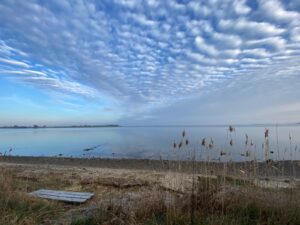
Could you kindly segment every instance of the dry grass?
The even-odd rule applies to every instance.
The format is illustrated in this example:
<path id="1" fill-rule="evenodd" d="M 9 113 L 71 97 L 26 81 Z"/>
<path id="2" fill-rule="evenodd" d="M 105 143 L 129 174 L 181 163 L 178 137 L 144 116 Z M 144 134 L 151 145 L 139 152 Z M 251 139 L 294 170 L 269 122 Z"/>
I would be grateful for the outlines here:
<path id="1" fill-rule="evenodd" d="M 50 202 L 45 200 L 35 199 L 28 197 L 24 191 L 27 186 L 24 181 L 25 180 L 15 179 L 10 171 L 4 170 L 2 168 L 0 175 L 0 225 L 32 225 L 44 223 L 45 224 L 51 224 L 50 219 L 54 216 L 59 214 L 61 210 L 59 206 L 53 202 Z"/>
<path id="2" fill-rule="evenodd" d="M 6 169 L 1 170 L 0 186 L 2 191 L 0 200 L 1 210 L 0 224 L 11 225 L 31 224 L 90 225 L 102 224 L 111 225 L 159 225 L 185 225 L 191 223 L 191 195 L 192 175 L 184 173 L 143 171 L 87 168 L 83 169 L 71 167 L 25 166 L 5 165 Z M 262 188 L 245 179 L 231 176 L 224 177 L 220 176 L 195 174 L 195 185 L 194 224 L 229 224 L 237 225 L 268 224 L 300 224 L 300 192 L 299 187 L 287 188 Z M 96 193 L 96 198 L 84 205 L 71 205 L 44 200 L 40 200 L 27 197 L 25 193 L 41 187 L 66 190 L 87 191 L 92 191 Z"/>
<path id="3" fill-rule="evenodd" d="M 211 181 L 201 179 L 197 185 L 199 188 L 196 197 L 195 211 L 193 223 L 197 225 L 204 224 L 226 224 L 241 225 L 268 224 L 272 225 L 281 224 L 300 224 L 299 191 L 293 193 L 292 196 L 298 200 L 292 201 L 290 190 L 267 190 L 245 186 L 228 186 L 224 187 L 217 182 L 212 185 Z M 98 205 L 98 212 L 84 218 L 73 221 L 72 225 L 87 224 L 102 224 L 155 225 L 159 224 L 172 225 L 183 225 L 190 224 L 190 196 L 188 193 L 180 194 L 170 192 L 159 189 L 152 189 L 145 192 L 135 192 L 136 196 L 129 195 L 125 195 L 105 204 Z M 131 202 L 127 201 L 131 198 Z"/>

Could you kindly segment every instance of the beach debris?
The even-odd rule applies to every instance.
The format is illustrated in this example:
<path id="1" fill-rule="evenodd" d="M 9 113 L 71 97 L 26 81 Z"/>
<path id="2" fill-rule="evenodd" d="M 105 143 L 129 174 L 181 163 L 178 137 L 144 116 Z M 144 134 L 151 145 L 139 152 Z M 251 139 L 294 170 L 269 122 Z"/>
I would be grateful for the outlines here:
<path id="1" fill-rule="evenodd" d="M 83 149 L 83 151 L 91 151 L 96 149 L 105 144 L 101 144 L 103 145 L 98 145 L 88 148 Z"/>
<path id="2" fill-rule="evenodd" d="M 273 165 L 272 164 L 272 168 L 276 170 L 276 171 L 280 171 L 278 168 Z"/>
<path id="3" fill-rule="evenodd" d="M 94 193 L 86 192 L 79 192 L 61 191 L 45 189 L 39 189 L 39 190 L 29 193 L 30 196 L 39 197 L 41 198 L 54 200 L 66 202 L 77 203 L 83 203 L 85 202 L 94 196 Z"/>
<path id="4" fill-rule="evenodd" d="M 245 174 L 245 171 L 240 169 L 239 171 L 243 174 Z"/>
<path id="5" fill-rule="evenodd" d="M 83 151 L 91 151 L 96 149 L 98 147 L 96 146 L 92 147 L 83 149 Z"/>

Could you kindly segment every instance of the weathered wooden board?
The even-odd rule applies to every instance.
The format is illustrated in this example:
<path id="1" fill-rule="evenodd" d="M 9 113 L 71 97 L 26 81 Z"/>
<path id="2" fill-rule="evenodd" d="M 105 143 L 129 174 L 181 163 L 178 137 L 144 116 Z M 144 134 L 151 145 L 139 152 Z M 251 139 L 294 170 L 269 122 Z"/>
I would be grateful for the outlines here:
<path id="1" fill-rule="evenodd" d="M 85 192 L 77 192 L 61 191 L 49 190 L 45 189 L 42 189 L 29 193 L 32 197 L 33 196 L 48 199 L 56 200 L 59 201 L 70 202 L 79 203 L 83 203 L 88 200 L 94 195 L 93 193 Z"/>

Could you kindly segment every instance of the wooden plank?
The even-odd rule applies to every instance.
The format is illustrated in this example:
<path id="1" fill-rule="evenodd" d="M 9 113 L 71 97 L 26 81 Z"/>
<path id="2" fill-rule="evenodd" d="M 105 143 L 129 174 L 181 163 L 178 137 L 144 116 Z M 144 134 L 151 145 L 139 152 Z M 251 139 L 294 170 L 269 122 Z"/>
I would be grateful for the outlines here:
<path id="1" fill-rule="evenodd" d="M 84 193 L 84 195 L 81 194 L 83 193 L 76 193 L 79 195 L 75 195 L 77 194 L 73 192 L 71 193 L 58 191 L 46 190 L 39 190 L 35 192 L 30 193 L 32 194 L 31 195 L 39 197 L 57 200 L 72 202 L 84 202 L 89 199 L 94 195 L 90 193 Z"/>
<path id="2" fill-rule="evenodd" d="M 67 202 L 83 203 L 84 202 L 91 198 L 94 194 L 93 193 L 85 192 L 77 192 L 59 191 L 43 189 L 42 189 L 29 193 L 31 196 L 34 196 L 42 198 L 55 200 Z"/>
<path id="3" fill-rule="evenodd" d="M 42 193 L 57 194 L 73 195 L 77 196 L 88 197 L 95 195 L 93 193 L 85 192 L 79 192 L 63 191 L 48 190 L 46 189 L 41 189 L 37 191 L 34 192 L 38 193 Z"/>
<path id="4" fill-rule="evenodd" d="M 48 199 L 60 201 L 67 202 L 81 203 L 85 203 L 83 202 L 87 201 L 87 199 L 77 198 L 73 198 L 60 196 L 58 197 L 59 196 L 43 195 L 37 195 L 37 197 Z"/>
<path id="5" fill-rule="evenodd" d="M 59 198 L 68 198 L 72 199 L 70 198 L 84 199 L 88 199 L 91 197 L 89 196 L 85 197 L 73 195 L 58 194 L 42 193 L 35 193 L 35 195 L 42 196 L 51 196 Z"/>

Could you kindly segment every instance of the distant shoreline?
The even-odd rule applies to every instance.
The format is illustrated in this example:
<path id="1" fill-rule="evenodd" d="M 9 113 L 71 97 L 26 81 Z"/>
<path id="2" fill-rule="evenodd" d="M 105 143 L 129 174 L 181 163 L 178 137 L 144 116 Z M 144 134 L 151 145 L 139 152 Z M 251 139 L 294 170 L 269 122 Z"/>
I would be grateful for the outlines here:
<path id="1" fill-rule="evenodd" d="M 14 126 L 1 126 L 0 129 L 37 129 L 54 128 L 93 128 L 110 127 L 120 127 L 120 125 L 110 124 L 112 125 L 81 125 L 63 126 L 40 126 L 36 125 L 30 126 L 20 126 L 16 125 Z"/>
<path id="2" fill-rule="evenodd" d="M 221 124 L 219 125 L 208 125 L 210 124 L 204 125 L 123 125 L 113 124 L 109 124 L 107 125 L 80 125 L 60 126 L 45 126 L 47 125 L 41 126 L 37 125 L 29 126 L 23 126 L 19 125 L 11 126 L 0 126 L 0 129 L 35 129 L 56 128 L 108 128 L 113 127 L 111 128 L 118 127 L 139 128 L 145 127 L 146 128 L 158 128 L 162 127 L 177 128 L 186 128 L 193 127 L 191 128 L 204 127 L 216 127 L 214 128 L 223 127 L 229 127 L 230 125 Z M 267 123 L 265 124 L 232 124 L 233 127 L 281 127 L 296 126 L 300 126 L 300 123 L 287 123 L 275 124 Z"/>

